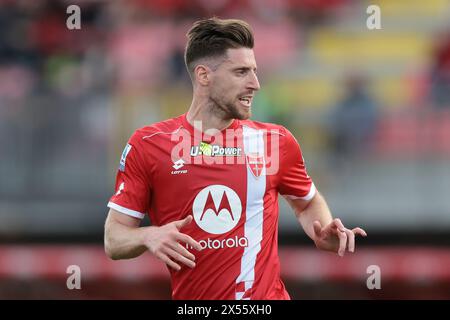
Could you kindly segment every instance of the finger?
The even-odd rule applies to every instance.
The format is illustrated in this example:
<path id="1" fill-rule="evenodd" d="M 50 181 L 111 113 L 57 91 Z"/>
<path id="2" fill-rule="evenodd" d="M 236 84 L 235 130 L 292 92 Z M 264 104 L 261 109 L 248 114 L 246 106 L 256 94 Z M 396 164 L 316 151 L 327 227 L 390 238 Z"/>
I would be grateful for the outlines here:
<path id="1" fill-rule="evenodd" d="M 345 232 L 345 228 L 346 229 L 343 224 L 341 220 L 338 218 L 337 218 L 333 220 L 334 224 L 340 231 Z"/>
<path id="2" fill-rule="evenodd" d="M 176 227 L 177 227 L 178 231 L 179 230 L 190 223 L 192 221 L 192 217 L 193 216 L 189 215 L 188 216 L 181 220 L 176 221 L 174 222 Z"/>
<path id="3" fill-rule="evenodd" d="M 195 261 L 195 256 L 190 252 L 183 246 L 179 243 L 172 243 L 170 247 L 179 253 L 184 256 L 188 259 L 192 261 Z"/>
<path id="4" fill-rule="evenodd" d="M 339 244 L 338 255 L 342 257 L 343 256 L 344 256 L 347 244 L 347 237 L 346 233 L 339 230 L 337 230 L 337 234 L 339 238 Z"/>
<path id="5" fill-rule="evenodd" d="M 187 266 L 191 268 L 194 268 L 195 266 L 195 262 L 185 257 L 178 252 L 171 248 L 166 248 L 166 252 L 169 256 L 177 261 L 182 263 Z"/>
<path id="6" fill-rule="evenodd" d="M 177 233 L 176 235 L 176 239 L 185 243 L 199 251 L 203 250 L 201 244 L 188 235 L 183 233 Z"/>
<path id="7" fill-rule="evenodd" d="M 352 230 L 346 229 L 347 240 L 348 244 L 348 251 L 350 252 L 354 252 L 355 248 L 355 236 Z"/>
<path id="8" fill-rule="evenodd" d="M 361 228 L 357 227 L 357 228 L 352 229 L 352 231 L 354 234 L 358 234 L 364 237 L 368 236 L 367 235 L 367 233 Z"/>
<path id="9" fill-rule="evenodd" d="M 156 257 L 162 261 L 171 268 L 177 271 L 179 271 L 181 268 L 182 267 L 170 259 L 167 255 L 161 252 L 157 252 L 155 255 Z"/>
<path id="10" fill-rule="evenodd" d="M 319 237 L 321 233 L 322 229 L 322 227 L 320 221 L 317 220 L 313 222 L 313 230 L 316 236 Z"/>

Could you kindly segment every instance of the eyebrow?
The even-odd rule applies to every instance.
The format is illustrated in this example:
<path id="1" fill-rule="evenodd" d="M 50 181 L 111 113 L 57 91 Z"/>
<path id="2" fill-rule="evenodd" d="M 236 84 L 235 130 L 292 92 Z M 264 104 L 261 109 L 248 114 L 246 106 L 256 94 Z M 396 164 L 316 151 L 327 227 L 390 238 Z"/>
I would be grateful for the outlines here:
<path id="1" fill-rule="evenodd" d="M 242 67 L 236 67 L 231 70 L 233 71 L 237 71 L 244 70 L 242 71 L 246 70 L 244 71 L 248 70 L 252 70 L 256 71 L 257 69 L 257 67 L 253 67 L 255 68 L 240 66 Z"/>

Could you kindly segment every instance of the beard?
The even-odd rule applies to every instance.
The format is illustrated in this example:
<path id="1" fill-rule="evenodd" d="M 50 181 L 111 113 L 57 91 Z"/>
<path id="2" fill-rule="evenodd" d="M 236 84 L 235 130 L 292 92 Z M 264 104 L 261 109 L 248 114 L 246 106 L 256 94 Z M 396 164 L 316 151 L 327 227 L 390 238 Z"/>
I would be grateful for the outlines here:
<path id="1" fill-rule="evenodd" d="M 235 102 L 229 101 L 225 102 L 224 99 L 218 99 L 213 97 L 209 97 L 212 102 L 212 112 L 220 117 L 224 119 L 232 119 L 245 120 L 251 117 L 251 109 L 247 112 L 243 110 L 240 110 L 236 104 L 239 102 Z"/>

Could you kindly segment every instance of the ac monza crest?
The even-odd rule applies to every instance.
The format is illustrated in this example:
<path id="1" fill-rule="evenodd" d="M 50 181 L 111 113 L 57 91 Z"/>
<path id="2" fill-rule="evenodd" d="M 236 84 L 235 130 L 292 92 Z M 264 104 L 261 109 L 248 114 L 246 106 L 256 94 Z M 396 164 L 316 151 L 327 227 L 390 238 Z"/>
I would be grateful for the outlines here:
<path id="1" fill-rule="evenodd" d="M 260 177 L 263 171 L 264 167 L 264 157 L 260 155 L 256 154 L 248 154 L 246 155 L 247 163 L 248 167 L 252 173 L 255 177 L 256 178 Z"/>

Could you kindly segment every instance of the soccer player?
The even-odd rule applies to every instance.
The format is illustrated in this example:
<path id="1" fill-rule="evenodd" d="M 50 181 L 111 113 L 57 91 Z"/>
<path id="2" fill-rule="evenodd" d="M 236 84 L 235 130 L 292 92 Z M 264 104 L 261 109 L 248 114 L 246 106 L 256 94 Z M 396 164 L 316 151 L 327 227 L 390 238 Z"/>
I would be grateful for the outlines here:
<path id="1" fill-rule="evenodd" d="M 326 202 L 307 173 L 299 144 L 290 132 L 282 126 L 249 120 L 255 92 L 260 89 L 257 74 L 257 67 L 253 51 L 254 39 L 249 25 L 243 21 L 212 18 L 195 22 L 187 34 L 188 40 L 185 52 L 185 62 L 193 84 L 193 99 L 189 110 L 181 116 L 138 129 L 129 140 L 121 157 L 116 180 L 116 189 L 108 204 L 110 209 L 105 226 L 105 251 L 111 259 L 130 259 L 149 251 L 169 266 L 172 284 L 172 298 L 177 299 L 291 299 L 280 277 L 280 265 L 278 255 L 278 193 L 286 198 L 303 229 L 319 249 L 336 252 L 341 256 L 355 250 L 355 235 L 367 236 L 361 228 L 347 229 L 339 219 L 333 219 Z M 141 227 L 140 222 L 148 213 L 152 226 Z"/>

